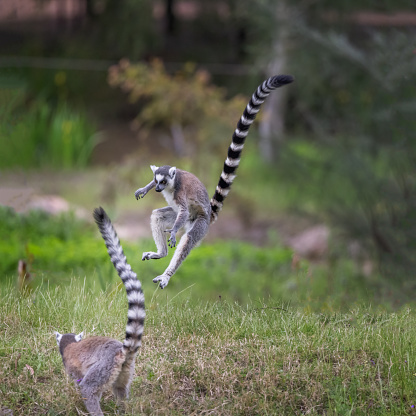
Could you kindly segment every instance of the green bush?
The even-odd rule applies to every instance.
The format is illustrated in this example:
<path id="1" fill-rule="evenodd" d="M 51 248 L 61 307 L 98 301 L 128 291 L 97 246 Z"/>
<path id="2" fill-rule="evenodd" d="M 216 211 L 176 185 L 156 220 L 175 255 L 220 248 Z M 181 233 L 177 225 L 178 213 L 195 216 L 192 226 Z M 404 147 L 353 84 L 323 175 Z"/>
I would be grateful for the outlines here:
<path id="1" fill-rule="evenodd" d="M 97 142 L 98 136 L 93 126 L 82 113 L 71 109 L 64 103 L 59 104 L 55 107 L 40 98 L 29 104 L 25 104 L 26 97 L 23 90 L 2 89 L 0 93 L 0 145 L 2 149 L 2 168 L 34 168 L 38 167 L 55 168 L 81 168 L 87 166 L 93 149 Z"/>
<path id="2" fill-rule="evenodd" d="M 197 145 L 201 151 L 208 148 L 212 151 L 219 143 L 223 148 L 224 142 L 224 134 L 230 138 L 233 130 L 247 102 L 247 97 L 237 96 L 226 101 L 225 90 L 211 84 L 209 74 L 203 70 L 195 70 L 195 65 L 189 63 L 173 75 L 169 74 L 160 60 L 154 60 L 149 64 L 138 63 L 133 64 L 124 58 L 119 64 L 110 67 L 108 80 L 111 87 L 118 87 L 124 92 L 128 93 L 128 98 L 131 103 L 146 103 L 139 112 L 133 123 L 134 128 L 141 128 L 143 132 L 149 132 L 152 127 L 161 127 L 169 132 L 172 138 L 172 146 L 178 155 L 190 154 L 189 148 L 194 151 Z M 224 127 L 229 129 L 225 134 Z"/>
<path id="3" fill-rule="evenodd" d="M 151 279 L 160 275 L 167 266 L 174 252 L 170 250 L 169 256 L 158 261 L 142 262 L 141 252 L 154 249 L 153 240 L 142 240 L 137 245 L 122 240 L 122 245 L 128 261 L 143 283 L 143 287 L 157 299 L 161 297 L 183 299 L 190 296 L 210 300 L 222 298 L 241 303 L 256 302 L 260 307 L 265 302 L 283 302 L 301 306 L 308 310 L 328 310 L 347 309 L 356 302 L 367 301 L 377 304 L 392 305 L 397 299 L 391 294 L 386 296 L 384 287 L 363 276 L 358 265 L 348 260 L 343 259 L 315 265 L 305 262 L 293 267 L 291 250 L 273 244 L 264 248 L 237 241 L 220 241 L 213 243 L 204 242 L 194 250 L 171 280 L 167 289 L 160 291 Z M 23 258 L 28 264 L 32 279 L 31 287 L 44 283 L 50 285 L 66 284 L 74 276 L 85 279 L 88 287 L 98 284 L 102 288 L 119 283 L 119 278 L 111 263 L 104 244 L 95 225 L 79 221 L 71 213 L 56 217 L 37 211 L 22 215 L 3 207 L 0 212 L 0 284 L 16 278 L 18 261 Z"/>
<path id="4" fill-rule="evenodd" d="M 35 285 L 44 280 L 54 283 L 67 282 L 73 273 L 77 272 L 84 276 L 93 272 L 96 265 L 108 264 L 108 256 L 102 242 L 95 238 L 94 228 L 78 220 L 71 214 L 65 214 L 55 217 L 39 211 L 32 211 L 25 215 L 17 214 L 11 209 L 0 207 L 0 256 L 2 260 L 0 268 L 0 283 L 11 278 L 16 278 L 18 260 L 23 259 L 28 263 Z"/>

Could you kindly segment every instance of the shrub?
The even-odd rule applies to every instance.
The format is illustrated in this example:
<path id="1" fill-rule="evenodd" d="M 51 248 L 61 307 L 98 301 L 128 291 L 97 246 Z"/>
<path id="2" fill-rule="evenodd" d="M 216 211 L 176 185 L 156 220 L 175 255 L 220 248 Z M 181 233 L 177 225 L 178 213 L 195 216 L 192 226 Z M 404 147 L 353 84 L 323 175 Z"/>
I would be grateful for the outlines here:
<path id="1" fill-rule="evenodd" d="M 148 64 L 141 63 L 133 64 L 125 59 L 110 68 L 108 80 L 111 86 L 120 88 L 129 95 L 129 101 L 133 103 L 144 101 L 145 105 L 132 123 L 135 128 L 141 128 L 146 132 L 148 128 L 157 126 L 169 130 L 172 137 L 172 146 L 178 155 L 184 154 L 185 146 L 192 149 L 196 144 L 200 146 L 207 145 L 212 148 L 218 143 L 223 143 L 221 126 L 226 126 L 230 128 L 229 137 L 245 106 L 247 99 L 239 96 L 226 100 L 224 90 L 220 88 L 209 84 L 209 74 L 202 70 L 195 70 L 195 66 L 189 63 L 181 70 L 172 75 L 168 74 L 161 60 L 155 60 Z M 216 136 L 221 136 L 219 141 L 214 140 Z"/>
<path id="2" fill-rule="evenodd" d="M 40 98 L 29 104 L 25 104 L 26 97 L 24 91 L 8 89 L 0 91 L 0 145 L 2 149 L 2 168 L 13 168 L 17 167 L 30 168 L 38 167 L 63 168 L 79 168 L 87 166 L 93 149 L 97 142 L 98 136 L 93 125 L 88 120 L 86 116 L 78 111 L 74 111 L 65 103 L 58 104 L 56 108 Z"/>

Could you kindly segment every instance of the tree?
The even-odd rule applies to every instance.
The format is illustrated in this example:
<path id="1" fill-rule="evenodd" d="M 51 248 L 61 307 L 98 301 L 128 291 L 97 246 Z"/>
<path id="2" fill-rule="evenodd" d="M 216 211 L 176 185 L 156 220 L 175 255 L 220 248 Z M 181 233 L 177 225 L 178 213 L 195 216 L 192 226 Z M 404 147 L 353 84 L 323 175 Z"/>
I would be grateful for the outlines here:
<path id="1" fill-rule="evenodd" d="M 386 277 L 405 280 L 408 273 L 416 267 L 414 254 L 416 235 L 416 142 L 414 135 L 416 128 L 415 112 L 416 58 L 414 51 L 415 45 L 408 41 L 415 34 L 412 27 L 393 27 L 363 24 L 361 11 L 370 9 L 372 21 L 383 18 L 386 22 L 385 14 L 397 10 L 413 10 L 413 4 L 408 0 L 373 2 L 350 1 L 290 2 L 290 8 L 271 0 L 247 3 L 248 11 L 245 17 L 249 23 L 248 47 L 262 68 L 266 67 L 291 73 L 296 79 L 294 106 L 287 114 L 286 121 L 307 138 L 303 140 L 278 141 L 282 134 L 280 125 L 272 126 L 272 119 L 282 111 L 281 104 L 270 100 L 268 109 L 273 116 L 267 117 L 261 128 L 264 153 L 276 160 L 280 155 L 276 168 L 287 180 L 297 184 L 300 194 L 309 195 L 320 209 L 322 218 L 331 222 L 344 238 L 360 241 L 361 251 L 375 260 Z"/>

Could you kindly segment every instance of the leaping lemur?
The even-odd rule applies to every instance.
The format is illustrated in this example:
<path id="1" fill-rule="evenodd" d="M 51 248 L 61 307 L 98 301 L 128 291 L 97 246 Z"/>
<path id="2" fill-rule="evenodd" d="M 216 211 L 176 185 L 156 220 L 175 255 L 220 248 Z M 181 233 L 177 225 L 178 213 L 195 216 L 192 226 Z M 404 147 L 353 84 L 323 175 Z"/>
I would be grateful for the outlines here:
<path id="1" fill-rule="evenodd" d="M 145 315 L 144 296 L 140 282 L 128 263 L 125 256 L 119 240 L 110 220 L 105 211 L 101 207 L 94 210 L 93 215 L 107 247 L 111 260 L 126 288 L 128 303 L 126 334 L 123 343 L 117 340 L 106 337 L 96 336 L 82 340 L 83 332 L 77 335 L 72 333 L 62 334 L 55 332 L 56 340 L 62 357 L 65 370 L 79 385 L 88 412 L 95 415 L 103 415 L 100 405 L 101 394 L 111 387 L 115 396 L 118 400 L 128 397 L 131 382 L 133 377 L 135 357 L 140 346 L 143 332 Z"/>
<path id="2" fill-rule="evenodd" d="M 160 288 L 166 287 L 170 279 L 193 248 L 207 234 L 210 223 L 215 222 L 236 176 L 235 173 L 239 165 L 241 154 L 249 129 L 267 96 L 277 88 L 293 82 L 294 78 L 289 75 L 278 75 L 265 80 L 254 92 L 241 117 L 234 132 L 232 140 L 216 190 L 210 201 L 205 187 L 196 176 L 186 171 L 169 166 L 158 167 L 151 165 L 154 176 L 152 181 L 144 187 L 137 190 L 135 196 L 137 200 L 144 197 L 154 187 L 157 192 L 162 192 L 169 206 L 154 210 L 151 216 L 151 228 L 156 247 L 158 252 L 143 252 L 142 260 L 159 259 L 167 256 L 168 248 L 165 233 L 170 233 L 169 245 L 172 249 L 176 244 L 176 234 L 183 226 L 186 232 L 182 237 L 168 267 L 163 274 L 153 279 L 155 283 L 159 282 Z"/>

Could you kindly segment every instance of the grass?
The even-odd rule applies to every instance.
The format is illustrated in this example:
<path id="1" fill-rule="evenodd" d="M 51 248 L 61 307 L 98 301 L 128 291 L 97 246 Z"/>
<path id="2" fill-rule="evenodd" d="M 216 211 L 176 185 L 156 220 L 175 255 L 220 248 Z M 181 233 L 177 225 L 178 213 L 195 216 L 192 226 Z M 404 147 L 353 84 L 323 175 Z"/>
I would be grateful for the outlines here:
<path id="1" fill-rule="evenodd" d="M 295 307 L 274 303 L 259 305 L 249 303 L 244 306 L 223 300 L 207 301 L 189 297 L 181 300 L 171 299 L 163 291 L 153 296 L 146 291 L 147 314 L 143 347 L 137 359 L 136 372 L 129 401 L 124 406 L 125 415 L 189 415 L 193 414 L 240 415 L 292 415 L 296 414 L 327 415 L 414 415 L 416 379 L 416 313 L 408 307 L 394 314 L 381 312 L 368 307 L 354 307 L 346 312 L 311 313 Z M 97 287 L 87 288 L 81 279 L 73 279 L 69 285 L 52 288 L 40 288 L 21 296 L 10 286 L 3 286 L 0 295 L 0 312 L 2 319 L 0 326 L 0 401 L 5 408 L 12 409 L 15 415 L 37 414 L 58 415 L 84 414 L 85 409 L 76 387 L 65 375 L 53 334 L 54 330 L 79 332 L 83 329 L 88 335 L 106 335 L 122 340 L 125 326 L 127 306 L 124 291 L 115 286 L 103 292 Z M 104 413 L 113 414 L 120 410 L 109 393 L 102 400 Z"/>
<path id="2" fill-rule="evenodd" d="M 140 252 L 153 249 L 154 243 L 149 240 L 131 244 L 121 241 L 134 270 L 140 271 L 146 296 L 147 316 L 143 349 L 138 357 L 131 398 L 125 405 L 126 414 L 178 415 L 209 414 L 291 415 L 295 414 L 344 415 L 414 415 L 416 371 L 415 354 L 415 316 L 414 310 L 394 304 L 394 296 L 384 290 L 378 276 L 363 277 L 357 264 L 333 254 L 329 262 L 313 265 L 303 262 L 296 268 L 292 267 L 291 253 L 275 241 L 267 247 L 258 247 L 237 241 L 205 242 L 195 249 L 164 291 L 156 290 L 151 280 L 167 267 L 170 257 L 156 262 L 140 262 Z M 52 330 L 79 332 L 83 330 L 89 335 L 105 335 L 123 339 L 126 317 L 126 301 L 96 228 L 69 217 L 52 218 L 35 212 L 22 217 L 7 210 L 0 210 L 0 300 L 0 404 L 16 414 L 83 414 L 85 409 L 76 388 L 65 375 Z M 242 168 L 235 190 L 238 195 L 245 195 L 245 189 L 254 190 L 250 198 L 265 205 L 254 209 L 264 213 L 287 209 L 291 204 L 291 198 L 283 199 L 286 189 L 276 189 L 271 167 L 264 166 L 250 179 L 250 165 L 257 161 L 247 152 L 248 167 Z M 15 280 L 17 260 L 25 257 L 32 267 L 34 278 L 32 290 L 22 294 L 15 291 L 10 281 Z M 109 415 L 120 411 L 110 394 L 102 401 L 104 411 Z M 127 183 L 142 183 L 141 175 L 127 169 L 117 175 L 125 175 Z M 85 189 L 69 181 L 63 188 L 65 192 L 83 193 Z M 87 205 L 96 203 L 98 190 L 94 190 Z M 130 187 L 129 204 L 136 206 Z M 386 308 L 364 306 L 372 303 Z M 55 182 L 52 189 L 62 189 Z M 149 198 L 146 207 L 154 206 Z"/>
<path id="3" fill-rule="evenodd" d="M 168 289 L 164 292 L 181 300 L 191 297 L 212 301 L 220 298 L 232 302 L 236 301 L 242 304 L 253 302 L 261 306 L 264 300 L 268 303 L 276 299 L 303 308 L 308 311 L 348 310 L 354 302 L 365 302 L 395 308 L 411 299 L 398 290 L 394 293 L 388 293 L 389 286 L 376 279 L 377 276 L 364 277 L 359 265 L 348 259 L 336 259 L 320 264 L 310 264 L 304 260 L 297 266 L 292 265 L 292 251 L 276 243 L 262 248 L 248 243 L 230 240 L 226 241 L 204 242 L 191 253 L 184 264 L 170 281 Z M 21 215 L 9 209 L 0 207 L 0 256 L 3 260 L 0 265 L 0 285 L 16 280 L 18 260 L 25 259 L 28 263 L 32 279 L 30 283 L 31 288 L 69 284 L 71 277 L 84 278 L 87 288 L 99 283 L 101 289 L 118 284 L 119 279 L 108 258 L 103 242 L 95 225 L 86 223 L 69 214 L 55 217 L 36 211 Z M 141 252 L 154 249 L 154 241 L 150 240 L 140 240 L 137 244 L 121 241 L 131 267 L 144 275 L 143 284 L 146 291 L 153 292 L 156 288 L 151 279 L 158 275 L 167 267 L 174 252 L 170 250 L 169 256 L 157 261 L 141 262 Z"/>

